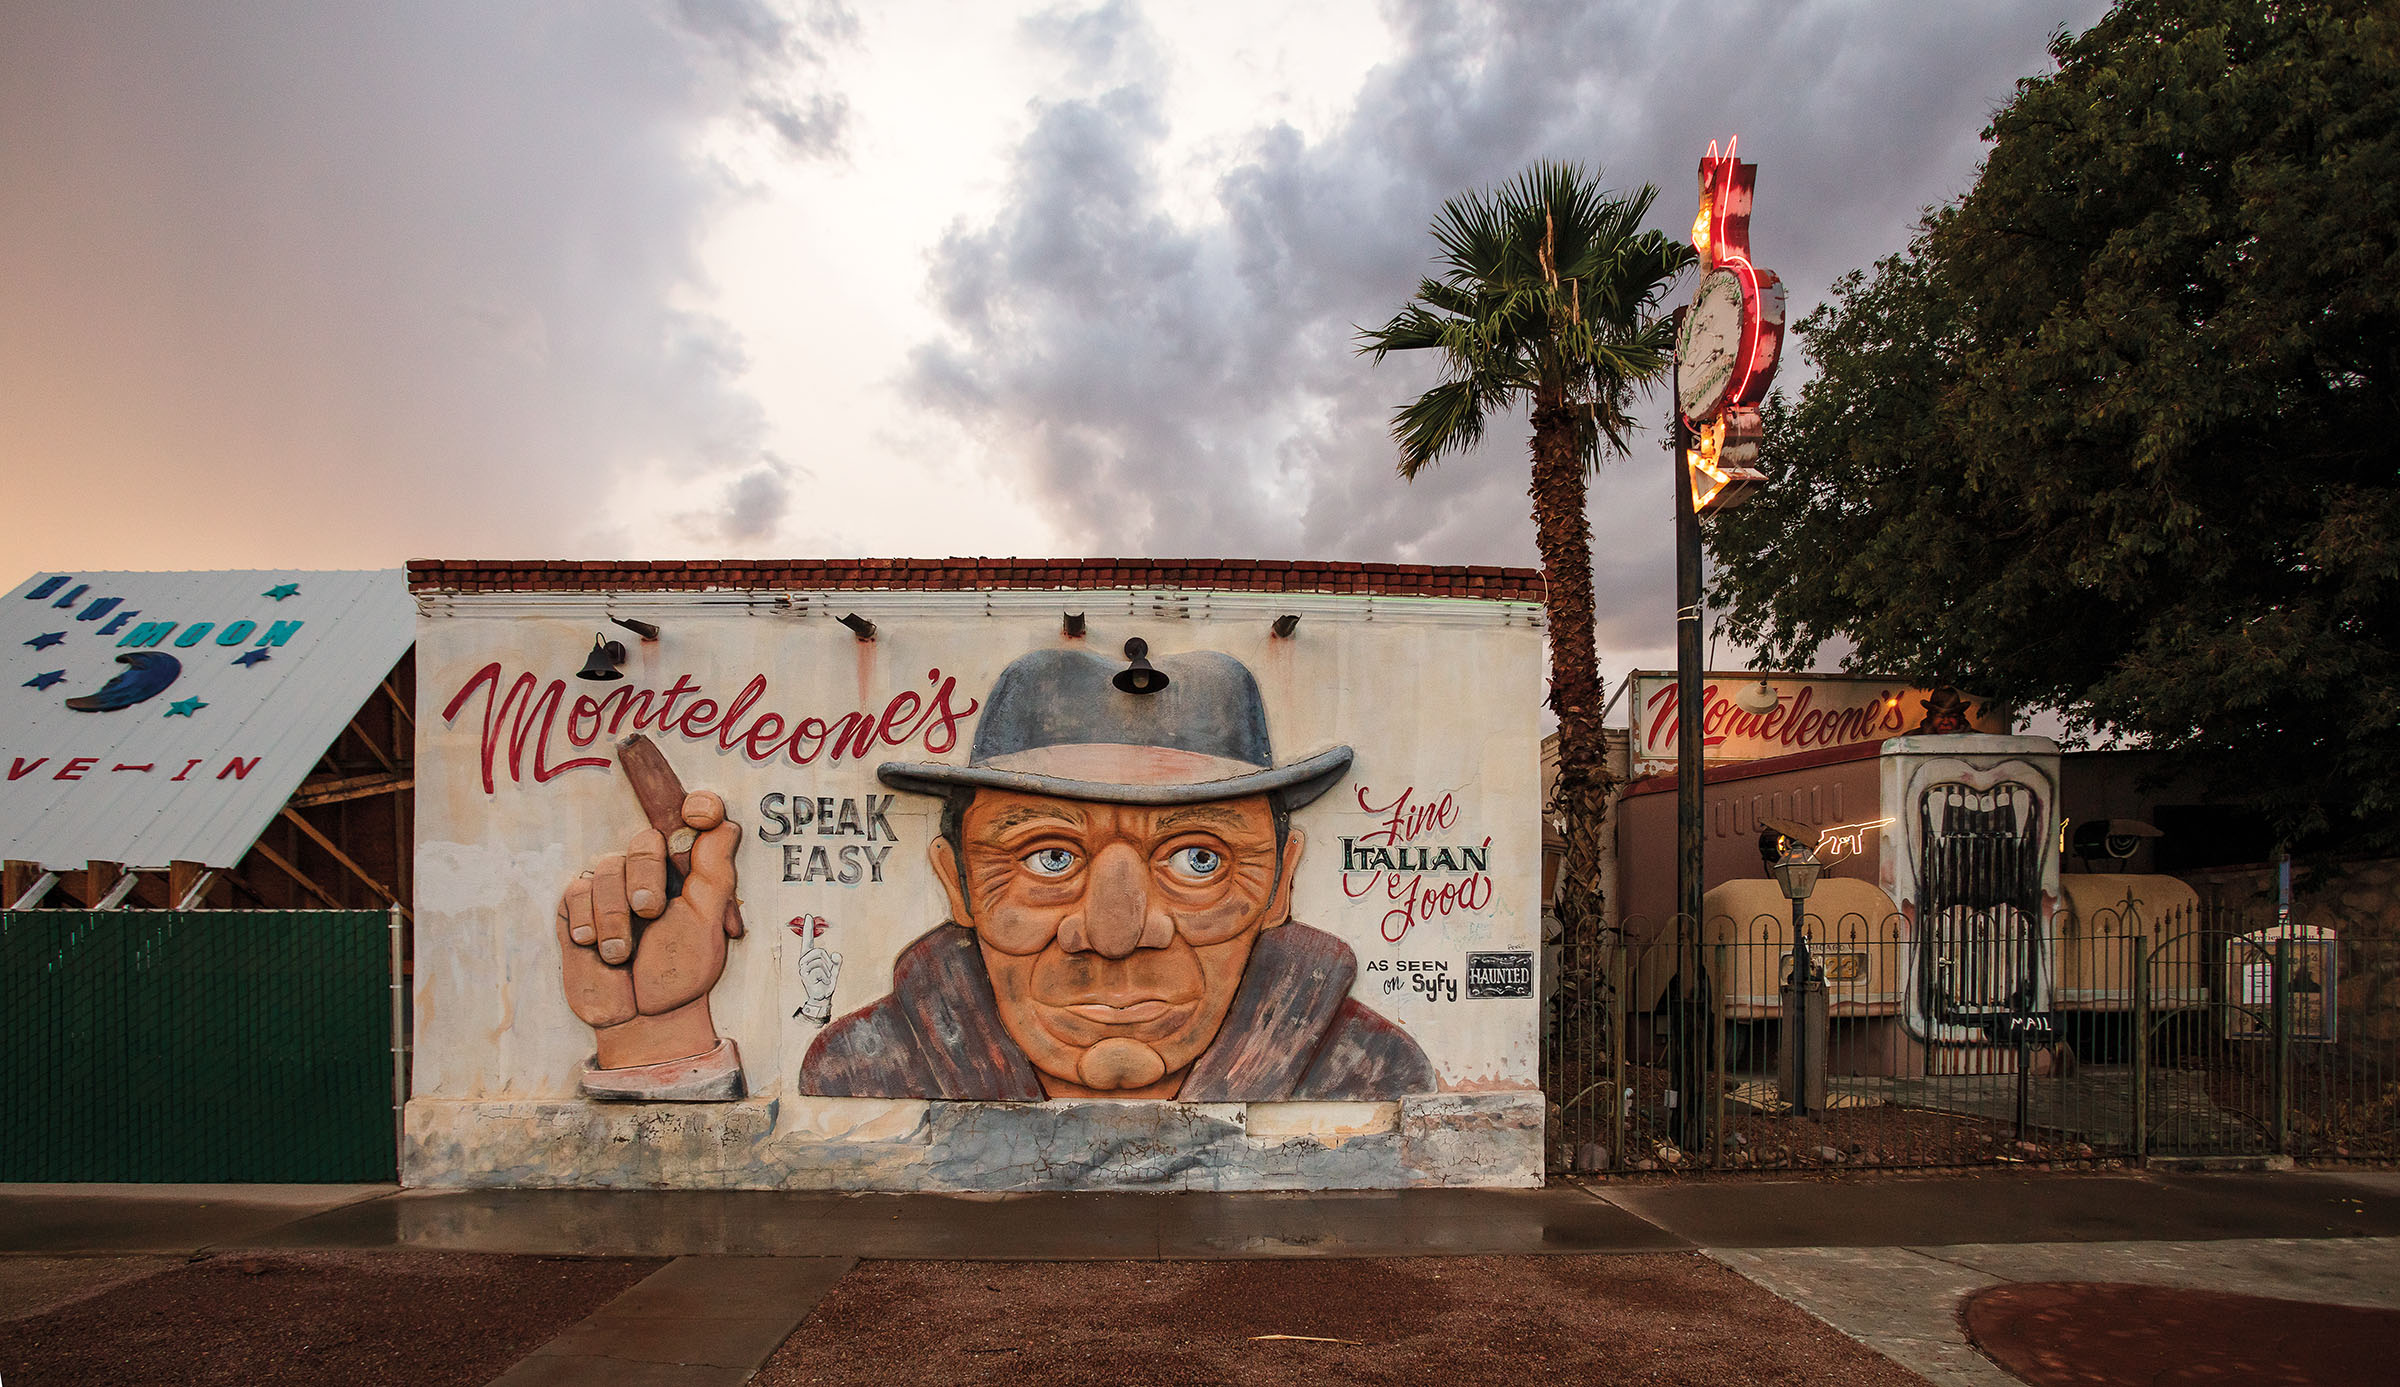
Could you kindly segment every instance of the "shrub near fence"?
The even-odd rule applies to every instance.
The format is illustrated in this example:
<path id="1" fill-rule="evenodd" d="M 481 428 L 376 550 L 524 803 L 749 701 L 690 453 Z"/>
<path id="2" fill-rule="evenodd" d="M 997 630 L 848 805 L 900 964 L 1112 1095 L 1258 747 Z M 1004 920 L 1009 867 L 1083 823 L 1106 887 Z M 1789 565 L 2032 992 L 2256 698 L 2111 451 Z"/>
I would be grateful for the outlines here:
<path id="1" fill-rule="evenodd" d="M 1776 1069 L 1787 1036 L 1781 992 L 1790 967 L 1790 917 L 1710 918 L 1699 932 L 1635 928 L 1561 955 L 1544 1037 L 1551 1171 L 1852 1167 L 1912 1168 L 2276 1153 L 2333 1161 L 2400 1159 L 2400 1020 L 2385 990 L 2357 987 L 2343 970 L 2394 968 L 2393 944 L 2333 939 L 2310 927 L 2277 927 L 2271 913 L 2200 907 L 2150 911 L 2131 898 L 2112 907 L 2059 915 L 2054 928 L 2037 933 L 1980 920 L 1944 930 L 1945 958 L 1922 945 L 1903 917 L 1806 916 L 1810 950 L 1827 986 L 1826 1106 L 1795 1115 Z M 1997 992 L 1979 979 L 1980 1010 L 1940 991 L 1951 978 L 2010 968 Z"/>

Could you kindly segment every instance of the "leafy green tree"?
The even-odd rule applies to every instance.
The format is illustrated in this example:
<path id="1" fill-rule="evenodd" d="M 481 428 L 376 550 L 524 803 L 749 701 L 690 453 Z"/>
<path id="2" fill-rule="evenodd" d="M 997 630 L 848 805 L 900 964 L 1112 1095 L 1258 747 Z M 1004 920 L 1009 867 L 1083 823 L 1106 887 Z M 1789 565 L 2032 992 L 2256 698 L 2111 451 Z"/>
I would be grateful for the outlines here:
<path id="1" fill-rule="evenodd" d="M 1635 389 L 1665 369 L 1671 329 L 1651 313 L 1691 251 L 1663 234 L 1640 230 L 1656 190 L 1613 194 L 1577 164 L 1538 163 L 1507 184 L 1447 200 L 1433 223 L 1438 269 L 1386 325 L 1360 331 L 1360 351 L 1378 361 L 1391 352 L 1426 350 L 1440 354 L 1441 382 L 1395 412 L 1392 428 L 1403 478 L 1478 443 L 1494 414 L 1521 407 L 1530 410 L 1533 519 L 1547 582 L 1552 706 L 1560 722 L 1557 799 L 1568 843 L 1560 880 L 1595 886 L 1562 893 L 1558 908 L 1566 938 L 1588 942 L 1598 925 L 1601 831 L 1610 790 L 1600 719 L 1606 702 L 1597 664 L 1586 474 L 1608 452 L 1623 452 L 1634 426 L 1627 413 Z"/>
<path id="2" fill-rule="evenodd" d="M 1767 490 L 1711 527 L 1726 632 L 1760 649 L 1760 664 L 1795 667 L 1831 640 L 1855 643 L 1847 664 L 1955 683 L 2029 709 L 2056 709 L 2076 728 L 2186 754 L 2220 792 L 2268 810 L 2289 841 L 2358 848 L 2400 841 L 2400 268 L 2400 12 L 2369 0 L 2126 0 L 2080 37 L 2054 39 L 2055 74 L 2024 80 L 1985 133 L 1991 150 L 1973 191 L 1928 215 L 1907 251 L 1844 278 L 1798 329 L 1820 375 L 1768 413 Z"/>

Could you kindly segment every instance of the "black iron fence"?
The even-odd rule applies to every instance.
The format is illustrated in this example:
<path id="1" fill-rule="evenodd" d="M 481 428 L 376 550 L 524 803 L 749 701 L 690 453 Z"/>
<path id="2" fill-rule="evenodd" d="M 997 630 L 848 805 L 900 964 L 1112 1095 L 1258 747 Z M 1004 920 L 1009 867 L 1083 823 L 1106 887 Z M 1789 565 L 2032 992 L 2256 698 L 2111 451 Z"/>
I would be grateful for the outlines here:
<path id="1" fill-rule="evenodd" d="M 1803 915 L 1821 1020 L 1808 1025 L 1809 995 L 1791 991 L 1795 925 L 1790 915 L 1712 916 L 1697 929 L 1630 921 L 1624 931 L 1556 951 L 1543 1045 L 1552 1173 L 1715 1168 L 1924 1167 L 2274 1154 L 2325 1160 L 2400 1160 L 2400 1013 L 2379 984 L 2400 974 L 2400 944 L 2191 903 L 2163 906 L 2133 891 L 2109 906 L 2059 911 L 2048 928 L 1957 914 L 1922 932 L 1901 916 Z"/>

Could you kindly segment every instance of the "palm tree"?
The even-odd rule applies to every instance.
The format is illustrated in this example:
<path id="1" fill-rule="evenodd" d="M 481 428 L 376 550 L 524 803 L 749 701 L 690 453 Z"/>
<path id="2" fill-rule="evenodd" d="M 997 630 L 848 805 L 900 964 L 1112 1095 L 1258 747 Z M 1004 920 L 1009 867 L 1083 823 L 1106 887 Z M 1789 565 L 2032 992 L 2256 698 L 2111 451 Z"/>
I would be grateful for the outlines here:
<path id="1" fill-rule="evenodd" d="M 1550 704 L 1559 719 L 1559 771 L 1552 811 L 1561 817 L 1567 846 L 1558 909 L 1564 939 L 1580 953 L 1598 934 L 1601 830 L 1613 782 L 1606 768 L 1601 723 L 1604 688 L 1598 672 L 1585 472 L 1609 453 L 1624 453 L 1634 425 L 1627 413 L 1635 388 L 1665 370 L 1672 334 L 1667 319 L 1647 316 L 1692 255 L 1688 246 L 1640 226 L 1656 195 L 1653 186 L 1615 195 L 1577 164 L 1539 163 L 1497 189 L 1450 198 L 1432 224 L 1440 275 L 1423 280 L 1413 297 L 1384 327 L 1360 330 L 1360 351 L 1378 362 L 1391 351 L 1434 350 L 1442 355 L 1442 381 L 1394 412 L 1392 432 L 1400 447 L 1399 474 L 1408 480 L 1446 454 L 1472 449 L 1493 413 L 1522 404 L 1530 407 L 1533 516 L 1546 577 L 1551 666 Z"/>

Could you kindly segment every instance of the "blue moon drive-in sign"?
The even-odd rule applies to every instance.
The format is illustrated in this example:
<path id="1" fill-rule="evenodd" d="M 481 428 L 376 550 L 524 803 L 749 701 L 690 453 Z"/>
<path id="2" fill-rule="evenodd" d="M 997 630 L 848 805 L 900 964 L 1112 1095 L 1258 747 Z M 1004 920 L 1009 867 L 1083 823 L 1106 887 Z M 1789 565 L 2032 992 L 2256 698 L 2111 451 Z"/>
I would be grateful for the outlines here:
<path id="1" fill-rule="evenodd" d="M 181 663 L 175 656 L 155 651 L 134 651 L 117 656 L 118 662 L 129 666 L 96 692 L 64 700 L 66 708 L 78 711 L 113 711 L 136 705 L 153 697 L 175 683 L 181 672 Z"/>

